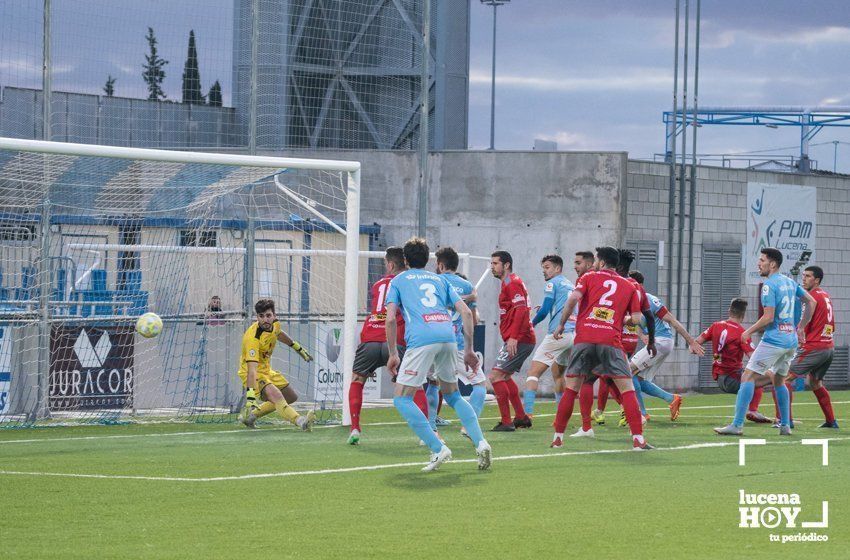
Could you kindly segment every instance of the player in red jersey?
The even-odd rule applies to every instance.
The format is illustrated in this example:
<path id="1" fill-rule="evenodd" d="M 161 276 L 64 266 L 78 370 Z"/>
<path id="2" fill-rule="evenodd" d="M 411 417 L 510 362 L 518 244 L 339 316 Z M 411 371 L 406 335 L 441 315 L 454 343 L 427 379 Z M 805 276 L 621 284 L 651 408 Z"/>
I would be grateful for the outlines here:
<path id="1" fill-rule="evenodd" d="M 569 298 L 562 314 L 559 327 L 553 335 L 557 338 L 563 335 L 564 326 L 578 303 L 575 340 L 570 361 L 566 369 L 567 386 L 558 408 L 555 421 L 555 432 L 551 447 L 560 448 L 563 444 L 563 436 L 583 380 L 601 365 L 598 375 L 612 378 L 620 392 L 633 439 L 633 450 L 653 449 L 643 437 L 640 410 L 634 392 L 631 373 L 621 342 L 622 329 L 626 321 L 638 325 L 641 315 L 637 290 L 629 281 L 618 274 L 615 269 L 619 261 L 619 253 L 614 247 L 599 247 L 596 251 L 595 272 L 588 273 L 578 279 L 575 289 Z"/>
<path id="2" fill-rule="evenodd" d="M 715 322 L 696 338 L 696 343 L 701 345 L 711 341 L 713 358 L 712 375 L 721 390 L 730 394 L 737 394 L 740 387 L 744 355 L 749 356 L 754 350 L 751 340 L 742 340 L 741 336 L 745 330 L 742 325 L 748 304 L 744 298 L 736 298 L 731 301 L 729 309 L 729 319 Z M 757 387 L 754 392 L 746 417 L 750 421 L 758 423 L 770 423 L 770 420 L 758 411 L 759 404 L 763 395 L 763 387 Z"/>
<path id="3" fill-rule="evenodd" d="M 536 341 L 535 335 L 530 319 L 530 310 L 527 290 L 522 280 L 512 270 L 512 257 L 507 251 L 496 251 L 491 256 L 491 274 L 500 280 L 501 288 L 499 298 L 500 320 L 500 333 L 504 342 L 491 372 L 490 377 L 501 415 L 500 422 L 494 427 L 494 431 L 513 431 L 517 428 L 530 428 L 532 424 L 523 407 L 518 388 L 511 376 L 520 370 L 524 362 L 533 352 Z M 512 421 L 510 411 L 512 404 L 515 414 Z"/>
<path id="4" fill-rule="evenodd" d="M 833 361 L 835 323 L 833 306 L 829 294 L 820 287 L 824 274 L 819 266 L 808 266 L 802 276 L 802 285 L 817 302 L 811 320 L 805 328 L 805 335 L 791 365 L 787 384 L 789 391 L 789 396 L 792 395 L 792 379 L 808 376 L 809 385 L 817 399 L 826 421 L 818 427 L 837 429 L 838 425 L 832 407 L 830 395 L 822 381 Z"/>
<path id="5" fill-rule="evenodd" d="M 627 249 L 619 249 L 619 263 L 616 269 L 618 274 L 627 279 L 637 289 L 641 307 L 641 312 L 646 320 L 648 335 L 647 350 L 651 356 L 655 356 L 655 338 L 654 319 L 651 312 L 646 292 L 641 284 L 634 279 L 629 277 L 630 268 L 635 256 L 633 252 Z M 597 391 L 597 409 L 590 414 L 591 419 L 601 425 L 605 423 L 604 414 L 608 397 L 610 392 L 620 404 L 619 392 L 610 379 L 600 379 Z M 625 324 L 622 334 L 622 347 L 629 359 L 635 352 L 639 339 L 637 326 Z M 579 397 L 581 410 L 586 411 L 588 407 L 592 408 L 592 388 L 587 388 L 585 382 Z M 587 433 L 586 413 L 582 412 L 583 425 L 582 430 L 573 435 L 579 436 Z M 640 403 L 639 387 L 635 386 L 635 394 Z"/>
<path id="6" fill-rule="evenodd" d="M 372 285 L 370 292 L 371 310 L 362 327 L 359 346 L 356 351 L 353 367 L 352 380 L 349 388 L 348 399 L 351 418 L 351 429 L 348 443 L 352 445 L 359 444 L 361 434 L 360 417 L 362 406 L 364 385 L 369 377 L 373 377 L 377 369 L 385 366 L 389 356 L 385 329 L 386 311 L 385 302 L 390 282 L 394 276 L 406 269 L 402 249 L 398 247 L 388 247 L 384 258 L 386 274 Z M 401 355 L 404 350 L 404 318 L 399 314 L 397 318 L 398 329 L 397 342 Z M 427 402 L 424 390 L 415 396 L 417 404 L 427 417 Z"/>

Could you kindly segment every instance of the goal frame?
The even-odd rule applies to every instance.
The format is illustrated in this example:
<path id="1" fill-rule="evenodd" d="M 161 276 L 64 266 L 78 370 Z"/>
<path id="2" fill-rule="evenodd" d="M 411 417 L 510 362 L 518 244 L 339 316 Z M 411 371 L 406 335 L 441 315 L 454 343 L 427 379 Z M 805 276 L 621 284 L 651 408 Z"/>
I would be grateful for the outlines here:
<path id="1" fill-rule="evenodd" d="M 188 151 L 177 151 L 44 141 L 0 137 L 0 149 L 56 155 L 129 159 L 174 163 L 264 167 L 276 169 L 298 169 L 346 173 L 346 206 L 343 337 L 342 352 L 343 386 L 342 407 L 343 425 L 350 425 L 350 415 L 348 407 L 348 394 L 356 347 L 359 263 L 360 197 L 361 162 L 355 161 L 213 153 Z M 40 312 L 46 313 L 46 302 L 42 302 Z"/>

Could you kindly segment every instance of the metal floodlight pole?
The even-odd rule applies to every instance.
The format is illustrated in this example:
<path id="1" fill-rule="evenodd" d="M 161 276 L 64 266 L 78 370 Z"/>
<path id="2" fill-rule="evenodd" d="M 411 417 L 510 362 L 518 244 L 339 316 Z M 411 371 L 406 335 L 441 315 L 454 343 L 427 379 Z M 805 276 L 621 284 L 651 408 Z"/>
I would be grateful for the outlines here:
<path id="1" fill-rule="evenodd" d="M 697 188 L 696 184 L 697 178 L 697 135 L 699 126 L 697 125 L 698 107 L 699 69 L 701 12 L 701 0 L 696 0 L 695 44 L 694 81 L 693 103 L 692 161 L 690 178 L 688 252 L 688 258 L 686 316 L 686 327 L 689 331 L 691 327 L 692 303 L 692 277 L 694 260 L 693 256 L 695 224 L 695 215 Z"/>
<path id="2" fill-rule="evenodd" d="M 688 75 L 689 29 L 689 0 L 685 0 L 684 26 L 683 43 L 684 41 L 683 64 L 682 119 L 683 123 L 682 132 L 682 159 L 680 167 L 679 186 L 679 218 L 677 223 L 678 229 L 677 252 L 677 279 L 676 302 L 675 308 L 677 316 L 682 316 L 682 309 L 681 305 L 682 295 L 683 240 L 685 229 L 685 201 L 686 191 L 687 127 Z"/>
<path id="3" fill-rule="evenodd" d="M 249 107 L 248 138 L 248 146 L 250 155 L 255 155 L 257 147 L 256 139 L 257 135 L 257 121 L 258 87 L 257 83 L 258 79 L 258 56 L 259 28 L 259 0 L 252 0 L 251 5 L 251 57 Z"/>
<path id="4" fill-rule="evenodd" d="M 676 161 L 676 148 L 678 117 L 678 90 L 679 42 L 680 0 L 675 0 L 675 25 L 674 58 L 673 105 L 672 117 L 673 121 L 670 142 L 670 161 L 668 195 L 668 221 L 667 252 L 667 295 L 668 301 L 672 306 L 673 272 L 673 249 L 675 218 Z"/>
<path id="5" fill-rule="evenodd" d="M 42 137 L 43 140 L 51 140 L 51 116 L 52 82 L 51 27 L 51 0 L 44 0 L 43 5 L 43 58 L 42 81 L 42 91 L 43 111 L 42 116 L 43 120 Z"/>
<path id="6" fill-rule="evenodd" d="M 418 217 L 417 232 L 419 237 L 426 237 L 427 231 L 428 184 L 430 180 L 429 166 L 430 130 L 429 126 L 430 110 L 430 72 L 429 68 L 430 56 L 430 36 L 431 0 L 425 0 L 423 8 L 423 19 L 421 53 L 420 115 L 419 138 L 419 180 L 418 203 Z"/>
<path id="7" fill-rule="evenodd" d="M 493 7 L 492 47 L 491 89 L 491 106 L 490 141 L 489 150 L 494 150 L 494 143 L 495 133 L 494 129 L 495 117 L 495 86 L 496 64 L 496 41 L 497 19 L 497 8 L 502 5 L 506 4 L 511 0 L 480 0 L 483 5 L 488 5 Z"/>

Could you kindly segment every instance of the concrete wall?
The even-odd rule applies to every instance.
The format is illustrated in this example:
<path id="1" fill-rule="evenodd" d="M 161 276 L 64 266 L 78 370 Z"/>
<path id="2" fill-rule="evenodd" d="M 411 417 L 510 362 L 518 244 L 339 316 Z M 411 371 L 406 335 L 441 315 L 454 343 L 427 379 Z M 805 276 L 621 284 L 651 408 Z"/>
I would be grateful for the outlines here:
<path id="1" fill-rule="evenodd" d="M 740 246 L 746 244 L 746 228 L 747 182 L 755 182 L 811 186 L 817 188 L 817 214 L 816 262 L 825 272 L 824 288 L 831 294 L 836 316 L 836 346 L 844 346 L 850 343 L 848 332 L 850 328 L 850 279 L 847 275 L 850 252 L 846 242 L 850 233 L 850 181 L 846 178 L 702 167 L 698 167 L 697 174 L 696 218 L 694 241 L 690 332 L 694 334 L 708 325 L 699 325 L 703 245 L 719 245 Z M 656 163 L 630 161 L 628 167 L 626 236 L 629 241 L 667 240 L 669 166 Z M 692 389 L 696 387 L 698 360 L 680 348 L 670 360 L 670 366 L 659 376 L 660 384 L 669 388 Z M 675 311 L 681 320 L 686 313 L 687 267 L 687 236 L 683 253 L 683 269 L 680 274 L 673 270 L 673 294 L 667 293 L 667 279 L 670 271 L 666 266 L 666 258 L 659 268 L 659 296 L 670 306 L 674 305 L 677 286 L 683 288 L 681 309 Z M 749 300 L 748 324 L 756 320 L 758 311 L 757 286 L 745 285 L 741 268 L 742 295 Z M 672 248 L 675 268 L 678 257 L 675 242 Z"/>
<path id="2" fill-rule="evenodd" d="M 574 252 L 606 244 L 619 244 L 625 235 L 621 225 L 623 190 L 626 181 L 627 157 L 625 153 L 507 152 L 446 151 L 433 153 L 430 158 L 431 174 L 428 203 L 427 238 L 433 250 L 449 244 L 459 251 L 489 257 L 484 261 L 473 261 L 470 274 L 473 284 L 488 268 L 490 254 L 495 250 L 507 250 L 514 258 L 516 272 L 525 280 L 533 305 L 541 303 L 544 283 L 539 264 L 540 258 L 547 253 L 559 253 L 571 264 Z M 361 222 L 380 224 L 386 244 L 402 244 L 417 232 L 418 161 L 416 154 L 399 152 L 343 152 L 327 154 L 327 157 L 362 161 Z M 498 332 L 498 282 L 488 275 L 479 291 L 479 311 L 487 326 L 485 367 L 491 366 L 501 343 Z M 576 278 L 571 266 L 566 266 L 566 274 L 572 281 Z M 545 335 L 545 325 L 538 329 L 538 339 Z"/>

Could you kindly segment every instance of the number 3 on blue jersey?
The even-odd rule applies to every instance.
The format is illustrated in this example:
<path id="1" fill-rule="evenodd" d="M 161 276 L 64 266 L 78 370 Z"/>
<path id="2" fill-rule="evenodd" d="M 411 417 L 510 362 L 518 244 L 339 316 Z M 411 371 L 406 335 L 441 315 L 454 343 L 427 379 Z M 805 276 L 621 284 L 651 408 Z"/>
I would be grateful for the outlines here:
<path id="1" fill-rule="evenodd" d="M 430 283 L 424 283 L 419 286 L 420 290 L 424 292 L 424 296 L 420 300 L 421 304 L 426 307 L 435 307 L 437 303 L 436 290 L 436 286 Z"/>

